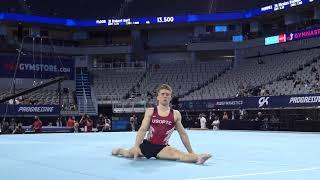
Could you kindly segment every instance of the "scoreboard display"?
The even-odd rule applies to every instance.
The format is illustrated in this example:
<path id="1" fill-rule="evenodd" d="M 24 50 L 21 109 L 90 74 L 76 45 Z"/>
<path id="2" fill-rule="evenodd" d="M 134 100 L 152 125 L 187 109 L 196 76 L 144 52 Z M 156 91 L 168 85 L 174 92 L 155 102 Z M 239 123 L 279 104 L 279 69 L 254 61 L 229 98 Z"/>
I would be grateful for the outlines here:
<path id="1" fill-rule="evenodd" d="M 251 18 L 257 16 L 278 11 L 295 7 L 311 3 L 319 0 L 287 0 L 282 2 L 255 9 L 250 10 L 240 13 L 227 13 L 205 14 L 198 15 L 176 16 L 161 16 L 155 17 L 137 18 L 115 19 L 97 20 L 96 24 L 101 25 L 101 22 L 107 26 L 116 26 L 137 25 L 160 24 L 171 24 L 180 23 L 201 22 L 220 21 L 231 20 L 235 20 L 247 18 Z"/>
<path id="2" fill-rule="evenodd" d="M 316 0 L 287 0 L 282 2 L 281 2 L 266 6 L 261 8 L 261 12 L 263 13 L 268 12 L 273 12 L 286 9 L 302 5 L 309 3 L 311 3 Z"/>

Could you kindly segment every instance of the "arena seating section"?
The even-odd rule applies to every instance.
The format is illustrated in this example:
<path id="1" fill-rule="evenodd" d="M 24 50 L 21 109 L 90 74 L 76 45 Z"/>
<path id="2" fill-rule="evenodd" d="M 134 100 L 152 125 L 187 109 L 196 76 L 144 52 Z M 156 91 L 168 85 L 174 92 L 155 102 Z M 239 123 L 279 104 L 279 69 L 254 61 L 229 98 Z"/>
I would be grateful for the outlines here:
<path id="1" fill-rule="evenodd" d="M 175 96 L 181 96 L 185 94 L 190 90 L 195 89 L 211 81 L 215 78 L 220 74 L 231 66 L 231 62 L 222 61 L 215 61 L 208 63 L 196 63 L 168 64 L 164 64 L 160 65 L 158 69 L 153 69 L 150 74 L 145 81 L 141 84 L 140 88 L 142 93 L 145 94 L 149 91 L 150 92 L 154 92 L 159 84 L 166 82 L 171 85 L 175 92 Z"/>
<path id="2" fill-rule="evenodd" d="M 191 90 L 194 90 L 212 81 L 225 71 L 231 67 L 231 61 L 217 61 L 202 63 L 182 63 L 172 64 L 150 65 L 150 67 L 143 71 L 127 71 L 127 72 L 116 70 L 93 70 L 93 88 L 98 98 L 104 95 L 104 100 L 112 100 L 110 99 L 124 100 L 128 98 L 132 98 L 131 94 L 138 94 L 138 96 L 133 96 L 138 100 L 146 99 L 148 95 L 154 95 L 155 92 L 158 85 L 163 83 L 167 83 L 171 85 L 175 92 L 175 96 L 181 96 L 187 93 Z M 127 96 L 129 92 L 129 97 Z"/>
<path id="3" fill-rule="evenodd" d="M 92 84 L 93 90 L 98 100 L 110 100 L 114 99 L 121 100 L 125 100 L 134 98 L 138 101 L 148 99 L 148 96 L 154 96 L 157 86 L 162 83 L 168 83 L 174 88 L 175 96 L 183 100 L 192 100 L 236 97 L 239 93 L 239 88 L 241 85 L 245 88 L 263 87 L 270 93 L 267 95 L 281 95 L 296 94 L 315 93 L 319 92 L 319 77 L 320 65 L 319 56 L 320 50 L 316 48 L 311 49 L 303 49 L 272 54 L 265 54 L 260 57 L 255 57 L 253 51 L 243 52 L 243 59 L 234 65 L 232 61 L 218 60 L 210 62 L 203 62 L 167 64 L 156 64 L 150 65 L 145 69 L 122 70 L 114 69 L 103 69 L 99 68 L 91 70 L 91 74 L 93 78 Z M 58 95 L 55 89 L 43 89 L 22 97 L 26 100 L 19 103 L 50 104 L 58 104 Z M 63 94 L 63 104 L 76 104 L 72 91 Z M 0 98 L 9 94 L 9 88 L 0 88 L 1 93 Z M 17 89 L 18 92 L 24 89 Z"/>
<path id="4" fill-rule="evenodd" d="M 95 93 L 99 100 L 103 100 L 122 99 L 126 96 L 130 89 L 135 86 L 139 79 L 141 79 L 144 74 L 144 71 L 139 70 L 129 71 L 123 71 L 99 69 L 98 70 L 94 70 L 92 73 L 93 77 L 93 89 Z"/>
<path id="5" fill-rule="evenodd" d="M 224 74 L 215 81 L 200 90 L 191 94 L 181 99 L 185 100 L 206 99 L 213 98 L 211 99 L 234 97 L 239 93 L 239 87 L 241 84 L 245 87 L 249 87 L 253 88 L 259 86 L 268 84 L 267 88 L 271 94 L 276 95 L 283 94 L 287 94 L 291 92 L 295 94 L 300 93 L 304 93 L 307 91 L 301 90 L 298 91 L 293 89 L 283 88 L 279 91 L 278 78 L 285 76 L 312 62 L 314 57 L 318 56 L 320 51 L 318 49 L 308 50 L 300 51 L 289 53 L 284 53 L 262 57 L 259 61 L 259 58 L 246 59 L 242 61 L 231 70 Z M 306 72 L 306 77 L 310 76 L 311 70 L 307 69 L 308 70 L 299 72 L 299 74 Z M 284 81 L 288 83 L 281 84 L 283 85 L 287 84 L 288 85 L 289 81 Z M 287 92 L 278 92 L 280 91 L 289 91 Z"/>
<path id="6" fill-rule="evenodd" d="M 43 104 L 52 105 L 58 105 L 59 103 L 59 99 L 57 91 L 52 88 L 50 89 L 41 89 L 33 92 L 29 94 L 23 96 L 22 99 L 18 98 L 19 104 L 28 104 L 39 105 Z M 72 105 L 76 105 L 74 98 L 73 92 L 69 91 L 71 92 L 66 93 L 62 93 L 62 101 L 65 106 L 69 105 L 67 106 L 69 107 L 65 107 L 64 110 L 70 110 L 71 106 Z M 11 94 L 9 88 L 0 88 L 0 98 L 2 98 Z M 17 93 L 27 89 L 25 89 L 20 88 L 16 90 Z"/>
<path id="7" fill-rule="evenodd" d="M 271 84 L 266 85 L 266 89 L 270 91 L 268 92 L 273 92 L 273 94 L 278 95 L 300 94 L 318 93 L 320 92 L 319 85 L 320 62 L 320 61 L 316 60 L 309 65 L 302 67 L 299 68 L 295 73 L 284 78 L 278 81 L 276 81 Z M 318 53 L 319 55 L 319 50 Z"/>
<path id="8" fill-rule="evenodd" d="M 245 49 L 241 51 L 242 55 L 238 63 L 227 61 L 217 60 L 210 62 L 179 63 L 173 64 L 165 64 L 151 65 L 143 71 L 135 72 L 133 71 L 124 73 L 118 70 L 93 70 L 93 82 L 94 91 L 97 96 L 108 95 L 110 99 L 125 100 L 134 98 L 138 101 L 143 100 L 154 97 L 157 85 L 164 83 L 168 83 L 172 86 L 176 96 L 181 100 L 193 100 L 223 98 L 235 97 L 239 96 L 240 87 L 247 89 L 252 89 L 259 88 L 258 94 L 247 94 L 244 96 L 265 95 L 283 95 L 294 94 L 317 93 L 320 89 L 319 80 L 315 77 L 319 78 L 320 64 L 319 56 L 320 52 L 319 48 L 303 49 L 306 43 L 312 44 L 314 42 L 306 39 L 305 41 L 292 43 L 288 45 L 272 46 L 265 48 L 253 48 L 249 51 Z M 260 88 L 267 90 L 268 94 L 260 94 Z M 258 53 L 262 57 L 257 57 Z"/>

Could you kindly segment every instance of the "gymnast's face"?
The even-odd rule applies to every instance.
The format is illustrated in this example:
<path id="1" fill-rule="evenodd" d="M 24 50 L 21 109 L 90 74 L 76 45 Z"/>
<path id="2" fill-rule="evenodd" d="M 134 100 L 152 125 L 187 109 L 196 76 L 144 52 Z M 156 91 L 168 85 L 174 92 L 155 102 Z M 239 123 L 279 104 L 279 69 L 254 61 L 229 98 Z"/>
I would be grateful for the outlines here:
<path id="1" fill-rule="evenodd" d="M 157 99 L 158 101 L 161 105 L 169 105 L 170 102 L 172 98 L 172 92 L 166 89 L 161 89 L 158 93 Z"/>

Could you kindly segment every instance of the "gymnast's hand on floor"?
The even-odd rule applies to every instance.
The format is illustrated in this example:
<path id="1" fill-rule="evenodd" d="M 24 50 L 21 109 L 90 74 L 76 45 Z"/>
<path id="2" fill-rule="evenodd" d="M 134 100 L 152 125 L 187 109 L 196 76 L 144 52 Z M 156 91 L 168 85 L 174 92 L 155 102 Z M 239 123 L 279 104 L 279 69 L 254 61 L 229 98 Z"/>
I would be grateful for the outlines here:
<path id="1" fill-rule="evenodd" d="M 140 147 L 134 147 L 130 149 L 130 154 L 132 158 L 133 156 L 134 161 L 135 160 L 142 154 L 141 151 Z"/>

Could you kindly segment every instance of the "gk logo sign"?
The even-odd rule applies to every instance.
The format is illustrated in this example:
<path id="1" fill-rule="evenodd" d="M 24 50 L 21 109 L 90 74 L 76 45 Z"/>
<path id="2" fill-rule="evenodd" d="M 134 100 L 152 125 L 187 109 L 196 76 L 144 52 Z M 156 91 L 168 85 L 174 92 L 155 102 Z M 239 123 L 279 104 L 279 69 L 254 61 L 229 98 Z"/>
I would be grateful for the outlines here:
<path id="1" fill-rule="evenodd" d="M 259 104 L 259 108 L 265 105 L 268 105 L 269 101 L 268 103 L 268 99 L 271 97 L 261 97 L 258 102 Z"/>

